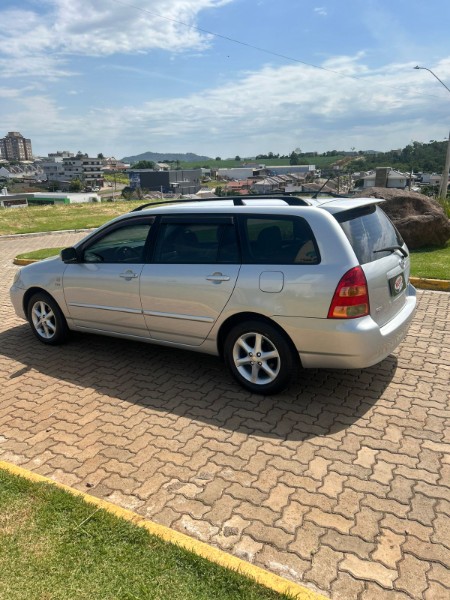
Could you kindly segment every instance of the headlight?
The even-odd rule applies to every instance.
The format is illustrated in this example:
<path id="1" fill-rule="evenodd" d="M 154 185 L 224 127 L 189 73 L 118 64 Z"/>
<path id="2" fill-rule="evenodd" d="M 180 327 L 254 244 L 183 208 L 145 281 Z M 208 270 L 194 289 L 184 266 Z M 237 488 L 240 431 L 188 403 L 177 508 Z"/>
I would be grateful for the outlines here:
<path id="1" fill-rule="evenodd" d="M 20 269 L 15 273 L 13 281 L 13 285 L 14 285 L 19 281 L 21 274 L 21 269 Z"/>

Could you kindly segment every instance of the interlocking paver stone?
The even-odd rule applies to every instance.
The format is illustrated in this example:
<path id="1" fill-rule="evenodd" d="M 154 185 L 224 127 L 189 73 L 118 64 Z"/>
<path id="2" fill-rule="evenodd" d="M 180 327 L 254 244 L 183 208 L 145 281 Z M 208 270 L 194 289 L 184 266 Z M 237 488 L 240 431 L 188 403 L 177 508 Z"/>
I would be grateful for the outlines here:
<path id="1" fill-rule="evenodd" d="M 252 396 L 235 385 L 217 358 L 109 338 L 74 335 L 69 344 L 56 348 L 40 346 L 26 324 L 16 318 L 7 294 L 16 269 L 11 258 L 25 250 L 74 244 L 83 234 L 61 234 L 0 239 L 0 308 L 0 458 L 119 504 L 314 589 L 335 600 L 442 600 L 450 597 L 450 488 L 450 394 L 450 294 L 420 291 L 418 310 L 407 337 L 396 352 L 380 364 L 362 371 L 304 371 L 289 391 L 271 399 Z"/>

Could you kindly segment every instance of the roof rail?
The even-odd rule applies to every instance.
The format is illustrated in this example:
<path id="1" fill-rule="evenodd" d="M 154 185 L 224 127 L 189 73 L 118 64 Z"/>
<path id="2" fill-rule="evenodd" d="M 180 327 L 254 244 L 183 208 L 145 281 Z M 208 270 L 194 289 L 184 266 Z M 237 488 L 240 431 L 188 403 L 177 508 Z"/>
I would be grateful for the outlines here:
<path id="1" fill-rule="evenodd" d="M 163 200 L 147 203 L 133 209 L 131 212 L 136 212 L 144 209 L 148 207 L 170 204 L 195 203 L 229 200 L 233 201 L 234 206 L 246 206 L 244 200 L 275 200 L 284 200 L 288 206 L 310 206 L 307 201 L 295 196 L 273 194 L 273 195 L 268 194 L 266 195 L 229 196 L 227 196 L 212 198 L 200 198 L 195 200 L 189 199 L 173 200 L 165 201 Z"/>

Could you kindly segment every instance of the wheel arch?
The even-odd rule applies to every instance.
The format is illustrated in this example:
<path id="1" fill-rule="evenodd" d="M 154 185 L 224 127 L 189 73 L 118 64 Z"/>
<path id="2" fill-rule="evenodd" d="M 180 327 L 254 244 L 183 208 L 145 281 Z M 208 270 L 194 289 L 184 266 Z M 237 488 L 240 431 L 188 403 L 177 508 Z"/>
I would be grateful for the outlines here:
<path id="1" fill-rule="evenodd" d="M 37 286 L 35 286 L 28 289 L 25 293 L 23 297 L 23 307 L 25 315 L 28 315 L 28 308 L 29 302 L 33 295 L 37 293 L 42 293 L 50 297 L 58 306 L 62 310 L 59 304 L 52 294 L 51 294 L 46 290 Z"/>
<path id="2" fill-rule="evenodd" d="M 223 360 L 224 356 L 224 346 L 227 335 L 235 325 L 247 321 L 258 321 L 269 324 L 273 327 L 278 330 L 279 333 L 285 337 L 291 347 L 294 356 L 300 365 L 300 360 L 298 352 L 291 338 L 285 330 L 277 323 L 272 319 L 263 315 L 249 311 L 245 312 L 237 313 L 229 317 L 221 324 L 217 338 L 217 347 L 219 355 Z"/>

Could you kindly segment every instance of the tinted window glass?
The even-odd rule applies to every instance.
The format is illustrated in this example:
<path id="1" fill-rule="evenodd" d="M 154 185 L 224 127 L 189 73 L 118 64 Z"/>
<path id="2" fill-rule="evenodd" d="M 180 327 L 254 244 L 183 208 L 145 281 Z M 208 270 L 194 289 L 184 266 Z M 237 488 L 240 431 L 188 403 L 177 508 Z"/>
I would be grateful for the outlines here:
<path id="1" fill-rule="evenodd" d="M 95 241 L 84 250 L 84 262 L 90 262 L 119 263 L 140 263 L 144 262 L 144 251 L 147 238 L 151 225 L 150 223 L 137 223 L 135 224 L 129 224 L 116 229 L 100 238 Z"/>
<path id="2" fill-rule="evenodd" d="M 350 242 L 360 264 L 372 262 L 390 254 L 390 251 L 374 253 L 374 250 L 378 250 L 386 247 L 398 245 L 402 246 L 404 243 L 399 233 L 387 216 L 380 207 L 371 206 L 371 207 L 358 210 L 339 213 L 336 217 Z"/>
<path id="3" fill-rule="evenodd" d="M 155 262 L 159 263 L 182 264 L 235 263 L 239 262 L 239 253 L 234 225 L 213 223 L 162 223 L 160 227 L 155 253 Z"/>
<path id="4" fill-rule="evenodd" d="M 320 260 L 319 252 L 311 228 L 304 219 L 297 217 L 276 217 L 252 216 L 244 219 L 247 244 L 248 262 L 258 264 L 318 264 Z"/>

